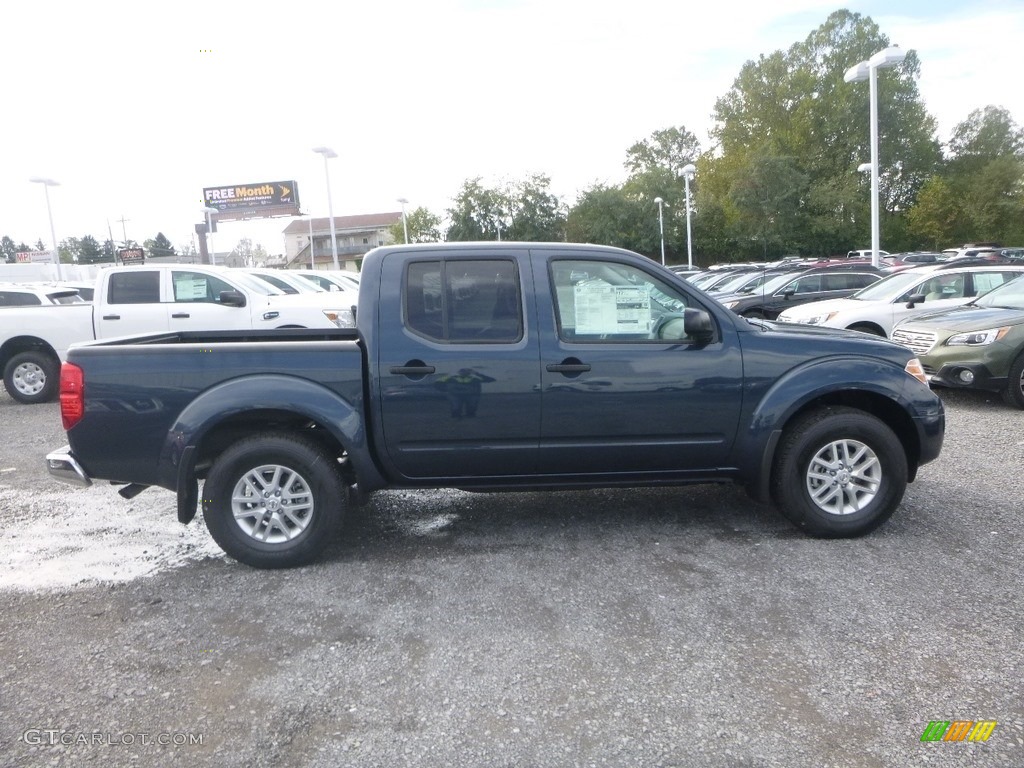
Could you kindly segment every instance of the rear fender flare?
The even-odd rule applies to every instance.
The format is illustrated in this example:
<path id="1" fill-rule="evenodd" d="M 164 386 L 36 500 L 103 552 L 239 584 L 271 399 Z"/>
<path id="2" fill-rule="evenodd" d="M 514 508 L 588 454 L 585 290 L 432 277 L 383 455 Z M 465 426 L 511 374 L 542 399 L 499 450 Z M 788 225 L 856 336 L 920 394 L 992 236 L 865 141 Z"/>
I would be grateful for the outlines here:
<path id="1" fill-rule="evenodd" d="M 162 487 L 179 489 L 179 497 L 187 500 L 192 494 L 182 493 L 182 483 L 193 482 L 196 451 L 187 449 L 200 445 L 205 435 L 227 419 L 254 410 L 273 410 L 289 412 L 319 424 L 333 436 L 344 448 L 362 487 L 371 491 L 385 484 L 372 459 L 368 443 L 366 426 L 360 403 L 351 403 L 323 385 L 301 378 L 275 374 L 242 377 L 219 384 L 199 394 L 180 414 L 167 433 L 161 453 L 160 478 Z"/>

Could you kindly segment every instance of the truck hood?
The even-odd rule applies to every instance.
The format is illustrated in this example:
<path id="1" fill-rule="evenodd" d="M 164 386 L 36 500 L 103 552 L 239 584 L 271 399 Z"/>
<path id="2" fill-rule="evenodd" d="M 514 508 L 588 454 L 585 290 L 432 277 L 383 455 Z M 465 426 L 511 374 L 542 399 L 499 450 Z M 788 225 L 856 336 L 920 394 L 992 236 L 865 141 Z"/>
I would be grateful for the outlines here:
<path id="1" fill-rule="evenodd" d="M 1003 326 L 1024 324 L 1024 310 L 994 307 L 983 307 L 975 305 L 964 305 L 950 309 L 924 314 L 900 325 L 899 329 L 928 330 L 948 330 L 958 332 L 968 332 Z"/>

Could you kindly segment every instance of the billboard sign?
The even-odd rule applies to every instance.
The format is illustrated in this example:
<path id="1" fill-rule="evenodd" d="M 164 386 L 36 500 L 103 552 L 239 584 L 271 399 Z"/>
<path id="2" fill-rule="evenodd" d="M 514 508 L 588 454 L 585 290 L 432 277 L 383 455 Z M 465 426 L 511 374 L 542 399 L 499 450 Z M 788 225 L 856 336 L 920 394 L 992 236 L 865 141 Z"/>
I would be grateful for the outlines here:
<path id="1" fill-rule="evenodd" d="M 120 249 L 116 252 L 120 263 L 127 265 L 134 264 L 144 264 L 144 249 L 138 248 L 130 248 Z"/>
<path id="2" fill-rule="evenodd" d="M 299 204 L 296 181 L 276 181 L 207 188 L 203 188 L 203 200 L 205 205 L 217 209 L 216 220 L 221 221 L 280 216 L 299 216 Z"/>
<path id="3" fill-rule="evenodd" d="M 16 263 L 53 263 L 52 251 L 29 251 L 16 253 Z"/>

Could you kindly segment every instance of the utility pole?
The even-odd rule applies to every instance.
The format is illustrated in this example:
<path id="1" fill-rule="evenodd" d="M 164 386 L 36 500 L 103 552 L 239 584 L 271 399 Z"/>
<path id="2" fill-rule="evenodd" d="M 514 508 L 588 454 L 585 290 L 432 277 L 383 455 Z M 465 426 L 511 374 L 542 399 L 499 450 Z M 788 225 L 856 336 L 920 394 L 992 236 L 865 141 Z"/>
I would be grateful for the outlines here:
<path id="1" fill-rule="evenodd" d="M 122 227 L 123 241 L 126 248 L 128 244 L 126 234 L 125 223 L 131 221 L 124 218 L 123 213 L 122 216 L 118 221 L 122 223 Z"/>

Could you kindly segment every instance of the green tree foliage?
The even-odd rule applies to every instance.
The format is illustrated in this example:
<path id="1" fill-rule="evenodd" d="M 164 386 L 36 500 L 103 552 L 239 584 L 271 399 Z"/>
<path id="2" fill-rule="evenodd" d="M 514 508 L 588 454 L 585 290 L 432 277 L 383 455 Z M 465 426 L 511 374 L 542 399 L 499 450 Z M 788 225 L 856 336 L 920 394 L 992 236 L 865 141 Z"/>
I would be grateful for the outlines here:
<path id="1" fill-rule="evenodd" d="M 923 186 L 914 205 L 908 213 L 909 226 L 911 233 L 933 250 L 939 250 L 960 238 L 962 209 L 952 188 L 941 176 L 933 176 Z"/>
<path id="2" fill-rule="evenodd" d="M 154 238 L 145 240 L 143 246 L 148 256 L 157 257 L 172 257 L 176 255 L 175 249 L 169 240 L 162 232 L 158 232 Z"/>
<path id="3" fill-rule="evenodd" d="M 747 166 L 737 177 L 730 190 L 730 197 L 739 215 L 739 233 L 765 258 L 781 256 L 799 248 L 802 241 L 804 221 L 806 216 L 802 203 L 807 190 L 808 176 L 800 170 L 796 158 L 778 155 L 762 150 L 751 157 Z"/>
<path id="4" fill-rule="evenodd" d="M 847 250 L 851 242 L 868 241 L 870 224 L 869 201 L 854 169 L 869 158 L 869 90 L 866 83 L 844 83 L 845 70 L 891 43 L 872 20 L 842 9 L 830 15 L 826 22 L 786 52 L 778 51 L 745 64 L 729 92 L 716 102 L 714 135 L 720 151 L 710 162 L 708 172 L 732 177 L 718 182 L 717 201 L 738 236 L 762 231 L 761 243 L 790 243 L 810 254 L 824 255 Z M 902 215 L 941 160 L 934 122 L 922 104 L 916 83 L 920 65 L 912 50 L 900 66 L 879 74 L 880 198 L 889 218 Z M 806 180 L 799 201 L 804 218 L 802 234 L 795 230 L 768 232 L 763 227 L 793 226 L 792 218 L 784 216 L 768 223 L 751 207 L 729 211 L 729 202 L 723 199 L 721 190 L 743 189 L 746 183 L 740 176 L 761 165 L 751 159 L 758 154 L 792 158 L 793 179 Z"/>
<path id="5" fill-rule="evenodd" d="M 467 180 L 447 211 L 450 222 L 446 235 L 447 241 L 508 240 L 539 241 L 564 240 L 566 214 L 560 200 L 549 191 L 550 177 L 537 174 L 518 181 L 505 183 L 495 188 L 484 187 L 479 177 Z"/>
<path id="6" fill-rule="evenodd" d="M 85 264 L 91 264 L 102 260 L 102 250 L 100 245 L 96 239 L 91 235 L 86 235 L 79 240 L 79 249 L 77 257 L 78 263 Z"/>
<path id="7" fill-rule="evenodd" d="M 639 224 L 646 218 L 640 202 L 634 197 L 627 194 L 622 187 L 595 184 L 581 194 L 576 204 L 569 213 L 566 225 L 566 239 L 571 242 L 593 243 L 621 247 L 643 252 Z"/>
<path id="8" fill-rule="evenodd" d="M 74 263 L 78 261 L 81 250 L 81 238 L 69 237 L 61 241 L 58 245 L 59 260 L 63 263 Z M 39 250 L 45 250 L 44 247 Z"/>
<path id="9" fill-rule="evenodd" d="M 441 218 L 422 206 L 407 212 L 405 225 L 400 221 L 389 228 L 393 243 L 405 243 L 405 229 L 408 228 L 409 243 L 439 242 L 441 238 L 440 226 Z"/>
<path id="10" fill-rule="evenodd" d="M 5 261 L 12 263 L 16 261 L 16 256 L 18 249 L 11 237 L 4 235 L 0 241 L 0 253 Z"/>

